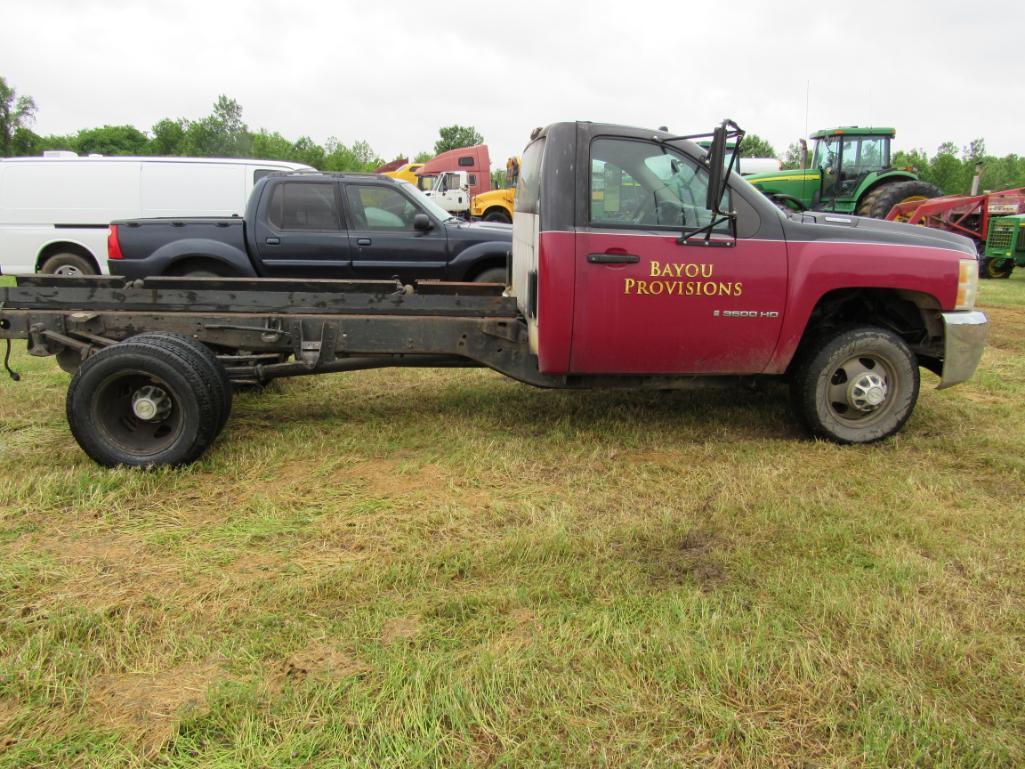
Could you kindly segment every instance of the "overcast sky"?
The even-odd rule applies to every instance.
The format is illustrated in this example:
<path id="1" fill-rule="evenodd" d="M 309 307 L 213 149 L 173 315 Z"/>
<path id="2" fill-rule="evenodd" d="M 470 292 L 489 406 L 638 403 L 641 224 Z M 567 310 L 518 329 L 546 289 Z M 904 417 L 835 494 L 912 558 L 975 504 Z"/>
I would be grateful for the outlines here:
<path id="1" fill-rule="evenodd" d="M 363 138 L 385 159 L 432 149 L 439 127 L 456 123 L 476 126 L 490 146 L 493 166 L 520 152 L 534 127 L 562 120 L 589 120 L 668 128 L 681 133 L 705 131 L 724 116 L 770 141 L 779 153 L 806 131 L 838 125 L 891 125 L 897 128 L 897 146 L 930 152 L 947 139 L 960 146 L 983 136 L 990 154 L 1025 153 L 1025 99 L 1020 40 L 1025 24 L 1025 1 L 789 3 L 748 0 L 726 3 L 608 1 L 467 3 L 390 0 L 345 2 L 87 0 L 4 0 L 0 14 L 0 77 L 37 102 L 36 133 L 65 133 L 106 124 L 131 124 L 146 131 L 162 117 L 201 118 L 221 93 L 238 100 L 249 128 L 277 131 L 292 140 L 306 134 L 321 144 L 333 135 L 346 145 Z"/>

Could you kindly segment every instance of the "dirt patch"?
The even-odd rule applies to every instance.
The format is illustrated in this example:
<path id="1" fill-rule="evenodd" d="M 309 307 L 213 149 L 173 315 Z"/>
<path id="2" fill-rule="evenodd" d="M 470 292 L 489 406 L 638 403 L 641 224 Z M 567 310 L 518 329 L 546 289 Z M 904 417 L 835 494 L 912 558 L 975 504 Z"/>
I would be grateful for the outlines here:
<path id="1" fill-rule="evenodd" d="M 137 540 L 119 535 L 102 535 L 74 538 L 60 538 L 43 542 L 40 547 L 68 569 L 68 576 L 64 583 L 49 596 L 51 600 L 76 602 L 95 610 L 137 604 L 148 595 L 154 595 L 163 600 L 176 599 L 185 588 L 181 563 L 175 559 L 162 558 L 147 552 L 145 545 Z M 194 591 L 198 587 L 190 583 L 188 589 Z"/>
<path id="2" fill-rule="evenodd" d="M 356 659 L 326 642 L 315 642 L 293 654 L 282 666 L 281 673 L 286 680 L 300 681 L 310 678 L 329 681 L 337 681 L 345 678 L 362 674 L 368 672 L 368 667 Z"/>
<path id="3" fill-rule="evenodd" d="M 679 584 L 693 582 L 703 593 L 711 592 L 726 582 L 727 572 L 718 554 L 724 544 L 714 533 L 703 530 L 694 530 L 677 537 L 658 542 L 643 543 L 640 549 L 643 560 L 652 581 Z"/>
<path id="4" fill-rule="evenodd" d="M 373 496 L 388 498 L 416 494 L 427 496 L 439 495 L 451 491 L 451 480 L 441 467 L 431 464 L 427 464 L 412 468 L 403 466 L 401 462 L 389 458 L 362 462 L 344 469 L 342 476 L 347 480 L 357 483 Z"/>
<path id="5" fill-rule="evenodd" d="M 207 690 L 220 674 L 220 667 L 211 661 L 199 664 L 178 666 L 165 671 L 155 672 L 111 674 L 94 678 L 89 684 L 89 705 L 101 722 L 119 730 L 146 756 L 152 756 L 175 735 L 180 715 L 205 706 Z"/>
<path id="6" fill-rule="evenodd" d="M 385 621 L 382 627 L 381 636 L 381 642 L 386 645 L 390 645 L 397 642 L 401 642 L 415 637 L 419 633 L 420 627 L 420 620 L 414 617 L 397 617 Z"/>

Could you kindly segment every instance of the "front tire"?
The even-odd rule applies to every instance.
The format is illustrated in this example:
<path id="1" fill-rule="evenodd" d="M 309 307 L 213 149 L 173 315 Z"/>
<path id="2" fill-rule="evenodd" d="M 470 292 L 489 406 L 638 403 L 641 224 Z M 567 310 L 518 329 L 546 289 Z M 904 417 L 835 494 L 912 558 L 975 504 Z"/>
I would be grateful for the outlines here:
<path id="1" fill-rule="evenodd" d="M 129 340 L 104 349 L 84 361 L 74 376 L 69 387 L 66 406 L 68 423 L 76 440 L 89 457 L 103 466 L 180 466 L 196 460 L 215 439 L 223 423 L 223 405 L 218 391 L 206 369 L 178 350 L 148 341 L 136 342 Z"/>
<path id="2" fill-rule="evenodd" d="M 871 326 L 862 326 L 840 330 L 822 339 L 803 353 L 791 375 L 791 398 L 795 414 L 814 435 L 842 444 L 860 444 L 882 440 L 898 432 L 908 420 L 916 404 L 920 386 L 920 377 L 916 358 L 905 342 L 890 330 Z"/>
<path id="3" fill-rule="evenodd" d="M 1015 266 L 1014 260 L 1009 258 L 1005 259 L 1001 259 L 982 257 L 980 261 L 980 266 L 979 271 L 980 277 L 990 279 L 1008 279 L 1012 273 Z"/>
<path id="4" fill-rule="evenodd" d="M 511 223 L 512 220 L 510 215 L 506 211 L 498 209 L 487 212 L 481 219 L 486 222 L 490 222 Z"/>

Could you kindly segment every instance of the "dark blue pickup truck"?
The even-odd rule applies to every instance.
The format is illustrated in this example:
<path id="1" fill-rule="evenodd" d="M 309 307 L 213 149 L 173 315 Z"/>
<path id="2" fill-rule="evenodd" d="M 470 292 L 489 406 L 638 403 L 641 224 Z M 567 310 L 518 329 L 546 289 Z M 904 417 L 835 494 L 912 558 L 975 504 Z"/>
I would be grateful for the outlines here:
<path id="1" fill-rule="evenodd" d="M 252 192 L 244 218 L 161 218 L 113 221 L 108 240 L 108 266 L 111 274 L 135 278 L 159 275 L 349 279 L 438 279 L 450 281 L 504 282 L 512 238 L 512 225 L 489 223 L 469 223 L 451 216 L 407 182 L 376 174 L 327 174 L 271 175 L 259 181 Z"/>

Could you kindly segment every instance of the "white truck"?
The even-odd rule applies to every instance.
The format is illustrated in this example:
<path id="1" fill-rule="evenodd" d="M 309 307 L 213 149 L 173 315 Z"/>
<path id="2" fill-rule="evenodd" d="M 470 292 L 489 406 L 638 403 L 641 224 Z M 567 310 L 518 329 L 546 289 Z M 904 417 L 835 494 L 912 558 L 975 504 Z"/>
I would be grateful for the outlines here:
<path id="1" fill-rule="evenodd" d="M 423 191 L 425 195 L 446 211 L 456 216 L 468 218 L 470 209 L 471 197 L 469 175 L 464 171 L 442 172 L 433 178 L 433 184 L 430 188 Z"/>
<path id="2" fill-rule="evenodd" d="M 42 272 L 63 275 L 105 274 L 107 232 L 110 221 L 119 218 L 241 215 L 256 181 L 271 173 L 314 169 L 299 163 L 250 159 L 163 157 L 81 157 L 70 151 L 45 152 L 43 157 L 11 158 L 0 159 L 0 269 L 7 273 Z"/>

